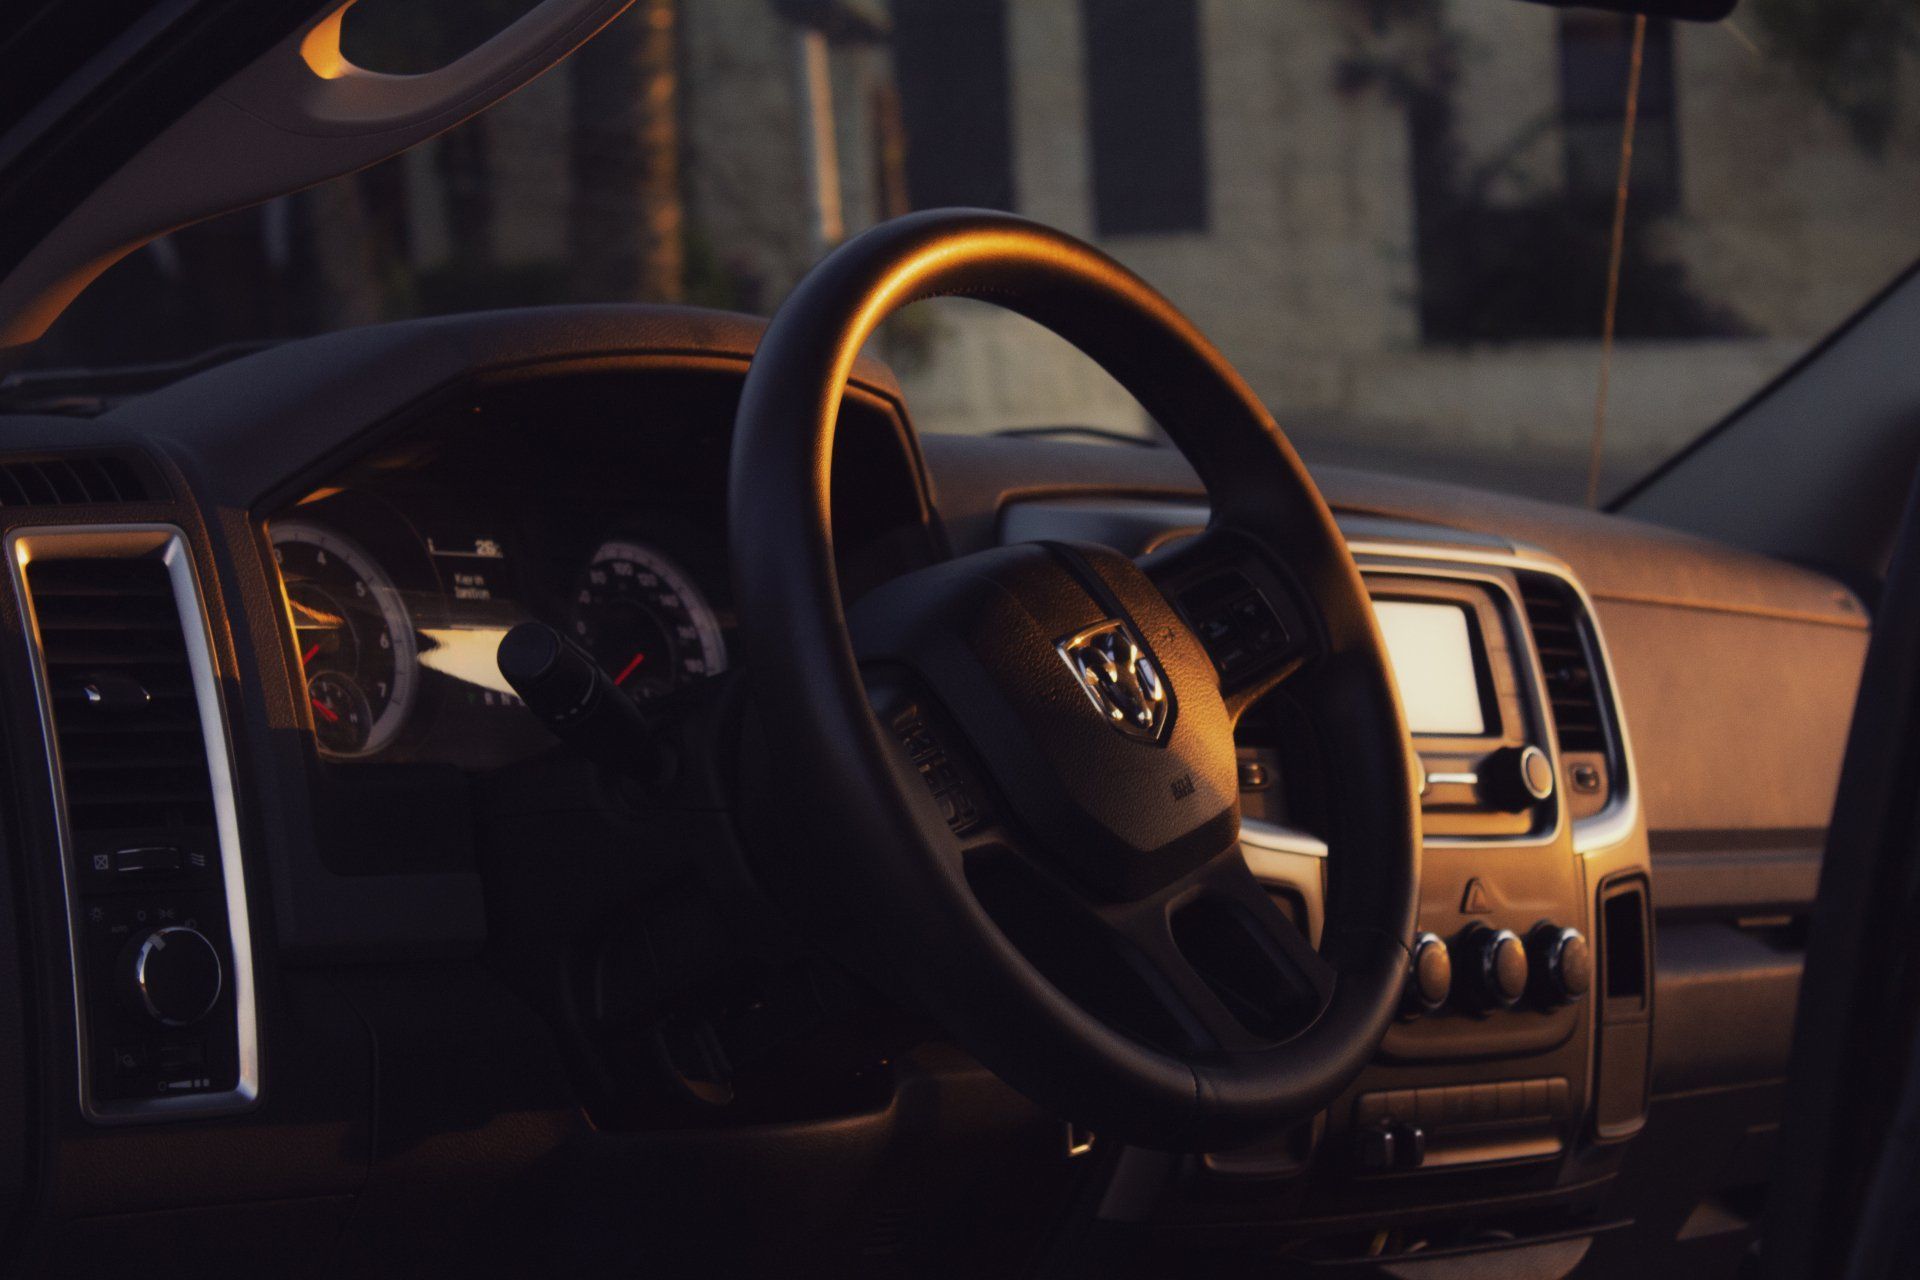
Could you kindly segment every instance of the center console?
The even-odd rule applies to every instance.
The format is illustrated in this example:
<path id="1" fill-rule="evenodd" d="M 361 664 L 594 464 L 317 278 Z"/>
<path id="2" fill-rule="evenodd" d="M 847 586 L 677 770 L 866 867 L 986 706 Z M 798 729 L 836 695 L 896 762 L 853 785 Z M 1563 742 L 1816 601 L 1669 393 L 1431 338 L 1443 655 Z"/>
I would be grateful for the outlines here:
<path id="1" fill-rule="evenodd" d="M 1623 729 L 1609 686 L 1598 633 L 1578 585 L 1562 566 L 1528 554 L 1355 539 L 1355 549 L 1375 601 L 1425 775 L 1422 907 L 1402 1021 L 1387 1035 L 1378 1060 L 1328 1116 L 1329 1153 L 1358 1178 L 1555 1162 L 1584 1145 L 1631 1136 L 1645 1112 L 1647 1040 L 1613 1018 L 1634 1002 L 1643 1027 L 1648 1010 L 1644 866 L 1618 846 L 1633 832 Z"/>
<path id="2" fill-rule="evenodd" d="M 1263 1231 L 1313 1241 L 1329 1263 L 1347 1257 L 1353 1230 L 1410 1229 L 1401 1243 L 1440 1256 L 1464 1243 L 1420 1235 L 1420 1223 L 1460 1222 L 1463 1204 L 1491 1236 L 1518 1241 L 1592 1226 L 1580 1218 L 1617 1169 L 1619 1148 L 1645 1121 L 1652 1005 L 1648 852 L 1632 778 L 1629 746 L 1594 613 L 1572 572 L 1548 555 L 1480 536 L 1397 522 L 1345 517 L 1341 523 L 1372 595 L 1421 767 L 1424 841 L 1421 905 L 1401 1018 L 1361 1077 L 1308 1127 L 1264 1147 L 1189 1160 L 1128 1152 L 1104 1213 L 1113 1221 Z M 1311 740 L 1283 692 L 1242 720 L 1239 743 L 1244 852 L 1277 901 L 1316 934 L 1328 888 L 1327 815 L 1314 811 Z M 1022 503 L 1003 512 L 1002 539 L 1083 538 L 1146 554 L 1204 526 L 1204 509 L 1150 501 L 1065 499 Z M 1393 1255 L 1392 1241 L 1369 1236 L 1365 1247 Z"/>

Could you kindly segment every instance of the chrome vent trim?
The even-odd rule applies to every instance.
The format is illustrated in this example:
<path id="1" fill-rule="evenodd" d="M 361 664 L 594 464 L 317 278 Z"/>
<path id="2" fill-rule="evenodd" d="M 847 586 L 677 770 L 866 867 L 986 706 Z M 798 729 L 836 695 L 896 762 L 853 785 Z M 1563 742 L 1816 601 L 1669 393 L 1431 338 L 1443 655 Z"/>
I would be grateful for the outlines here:
<path id="1" fill-rule="evenodd" d="M 250 1108 L 258 1098 L 260 1079 L 257 994 L 229 735 L 209 621 L 185 532 L 170 524 L 102 524 L 18 529 L 6 537 L 7 552 L 31 662 L 55 814 L 73 986 L 80 1110 L 95 1123 L 158 1121 L 227 1114 Z M 232 1090 L 132 1099 L 98 1099 L 93 1091 L 85 969 L 81 948 L 80 893 L 75 881 L 74 842 L 47 658 L 26 567 L 35 561 L 149 559 L 166 566 L 208 773 L 214 835 L 226 908 L 238 1051 L 238 1082 Z"/>

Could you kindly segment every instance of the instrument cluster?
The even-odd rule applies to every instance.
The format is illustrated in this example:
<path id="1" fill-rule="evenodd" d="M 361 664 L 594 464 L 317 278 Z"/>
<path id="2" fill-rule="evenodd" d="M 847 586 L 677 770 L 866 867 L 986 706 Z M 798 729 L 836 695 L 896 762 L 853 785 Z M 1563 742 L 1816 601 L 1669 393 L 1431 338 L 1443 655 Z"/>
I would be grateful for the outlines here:
<path id="1" fill-rule="evenodd" d="M 576 639 L 621 687 L 640 699 L 661 699 L 718 676 L 741 659 L 734 631 L 726 514 L 732 431 L 742 370 L 701 365 L 535 367 L 449 388 L 372 433 L 354 457 L 289 489 L 265 505 L 265 535 L 284 590 L 290 675 L 298 681 L 319 756 L 371 780 L 367 766 L 447 766 L 479 773 L 537 755 L 555 742 L 498 672 L 497 644 L 515 624 L 537 619 Z M 848 598 L 935 558 L 937 547 L 909 436 L 889 405 L 863 394 L 848 396 L 835 440 L 833 539 L 841 588 Z"/>
<path id="2" fill-rule="evenodd" d="M 267 525 L 319 756 L 333 762 L 445 762 L 476 769 L 497 766 L 539 751 L 551 742 L 500 675 L 494 656 L 501 637 L 518 622 L 537 617 L 575 638 L 637 700 L 660 699 L 727 670 L 731 617 L 715 602 L 724 598 L 724 571 L 711 534 L 656 517 L 608 515 L 585 540 L 568 531 L 536 530 L 506 512 L 487 520 L 438 500 L 402 505 L 367 490 L 330 488 L 319 491 Z"/>

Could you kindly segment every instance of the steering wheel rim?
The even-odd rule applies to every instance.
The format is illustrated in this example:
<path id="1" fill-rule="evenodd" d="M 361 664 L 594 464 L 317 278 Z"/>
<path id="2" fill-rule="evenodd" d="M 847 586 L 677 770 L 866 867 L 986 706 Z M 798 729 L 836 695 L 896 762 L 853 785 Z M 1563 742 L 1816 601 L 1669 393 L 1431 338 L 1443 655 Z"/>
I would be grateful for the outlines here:
<path id="1" fill-rule="evenodd" d="M 1418 901 L 1419 821 L 1405 722 L 1364 586 L 1329 511 L 1279 427 L 1217 350 L 1159 293 L 1094 248 L 1041 225 L 995 211 L 938 210 L 893 220 L 843 245 L 802 280 L 770 323 L 750 367 L 737 415 L 729 493 L 733 572 L 759 732 L 802 811 L 767 857 L 832 913 L 831 939 L 857 967 L 930 1012 L 972 1053 L 1042 1105 L 1122 1139 L 1170 1148 L 1213 1149 L 1254 1141 L 1307 1118 L 1340 1092 L 1369 1060 L 1397 1014 Z M 933 296 L 971 296 L 1021 313 L 1076 345 L 1137 397 L 1194 465 L 1214 506 L 1208 533 L 1141 566 L 1100 548 L 1027 548 L 957 560 L 870 595 L 852 624 L 837 584 L 831 532 L 831 444 L 842 395 L 860 349 L 888 314 Z M 928 652 L 985 606 L 1006 605 L 1028 652 L 987 658 L 930 704 L 947 741 L 989 775 L 980 791 L 1012 800 L 1001 844 L 1017 846 L 1050 822 L 1027 802 L 1057 767 L 1072 781 L 1067 831 L 1114 837 L 1112 864 L 1139 872 L 1082 894 L 1092 917 L 1110 918 L 1146 883 L 1143 935 L 1166 933 L 1195 892 L 1217 894 L 1254 927 L 1260 955 L 1301 968 L 1318 1004 L 1310 1018 L 1272 1042 L 1244 1041 L 1210 1004 L 1192 1043 L 1170 1043 L 1114 1026 L 1036 964 L 983 903 L 969 863 L 941 841 L 955 831 L 884 712 L 903 696 L 886 674 L 900 670 L 924 694 Z M 1233 721 L 1257 699 L 1292 678 L 1323 752 L 1331 818 L 1324 982 L 1286 936 L 1237 855 L 1238 800 L 1231 782 Z M 1166 743 L 1122 746 L 1065 717 L 1060 681 L 1074 687 L 1068 636 L 1046 632 L 1090 615 L 1067 581 L 1131 626 L 1135 655 L 1172 690 Z M 1238 574 L 1274 606 L 1292 654 L 1238 685 L 1192 631 L 1193 593 Z M 1165 816 L 1058 760 L 1060 742 L 1130 778 L 1173 778 L 1221 809 L 1180 840 L 1163 840 Z M 1032 727 L 1024 771 L 1004 770 L 982 744 L 974 687 Z M 1041 872 L 1053 884 L 1101 881 L 1107 862 L 1086 860 Z M 1182 989 L 1200 1004 L 1233 997 L 1206 973 Z M 1156 826 L 1145 845 L 1127 843 L 1140 822 Z M 1188 855 L 1226 837 L 1231 848 Z"/>

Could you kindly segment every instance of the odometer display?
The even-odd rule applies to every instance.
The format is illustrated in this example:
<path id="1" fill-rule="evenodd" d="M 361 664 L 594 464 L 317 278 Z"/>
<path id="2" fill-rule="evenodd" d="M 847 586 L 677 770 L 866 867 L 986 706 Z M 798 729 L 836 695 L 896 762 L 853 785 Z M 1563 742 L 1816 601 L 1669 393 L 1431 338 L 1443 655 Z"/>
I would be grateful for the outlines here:
<path id="1" fill-rule="evenodd" d="M 699 679 L 725 671 L 727 658 L 719 622 L 704 596 L 681 569 L 654 548 L 631 541 L 609 541 L 595 551 L 576 596 L 575 635 L 622 688 L 641 699 L 663 696 Z"/>
<path id="2" fill-rule="evenodd" d="M 402 727 L 417 683 L 417 646 L 413 626 L 394 584 L 363 549 L 330 530 L 298 521 L 275 521 L 270 532 L 292 619 L 320 752 L 335 759 L 371 756 L 390 746 Z"/>

